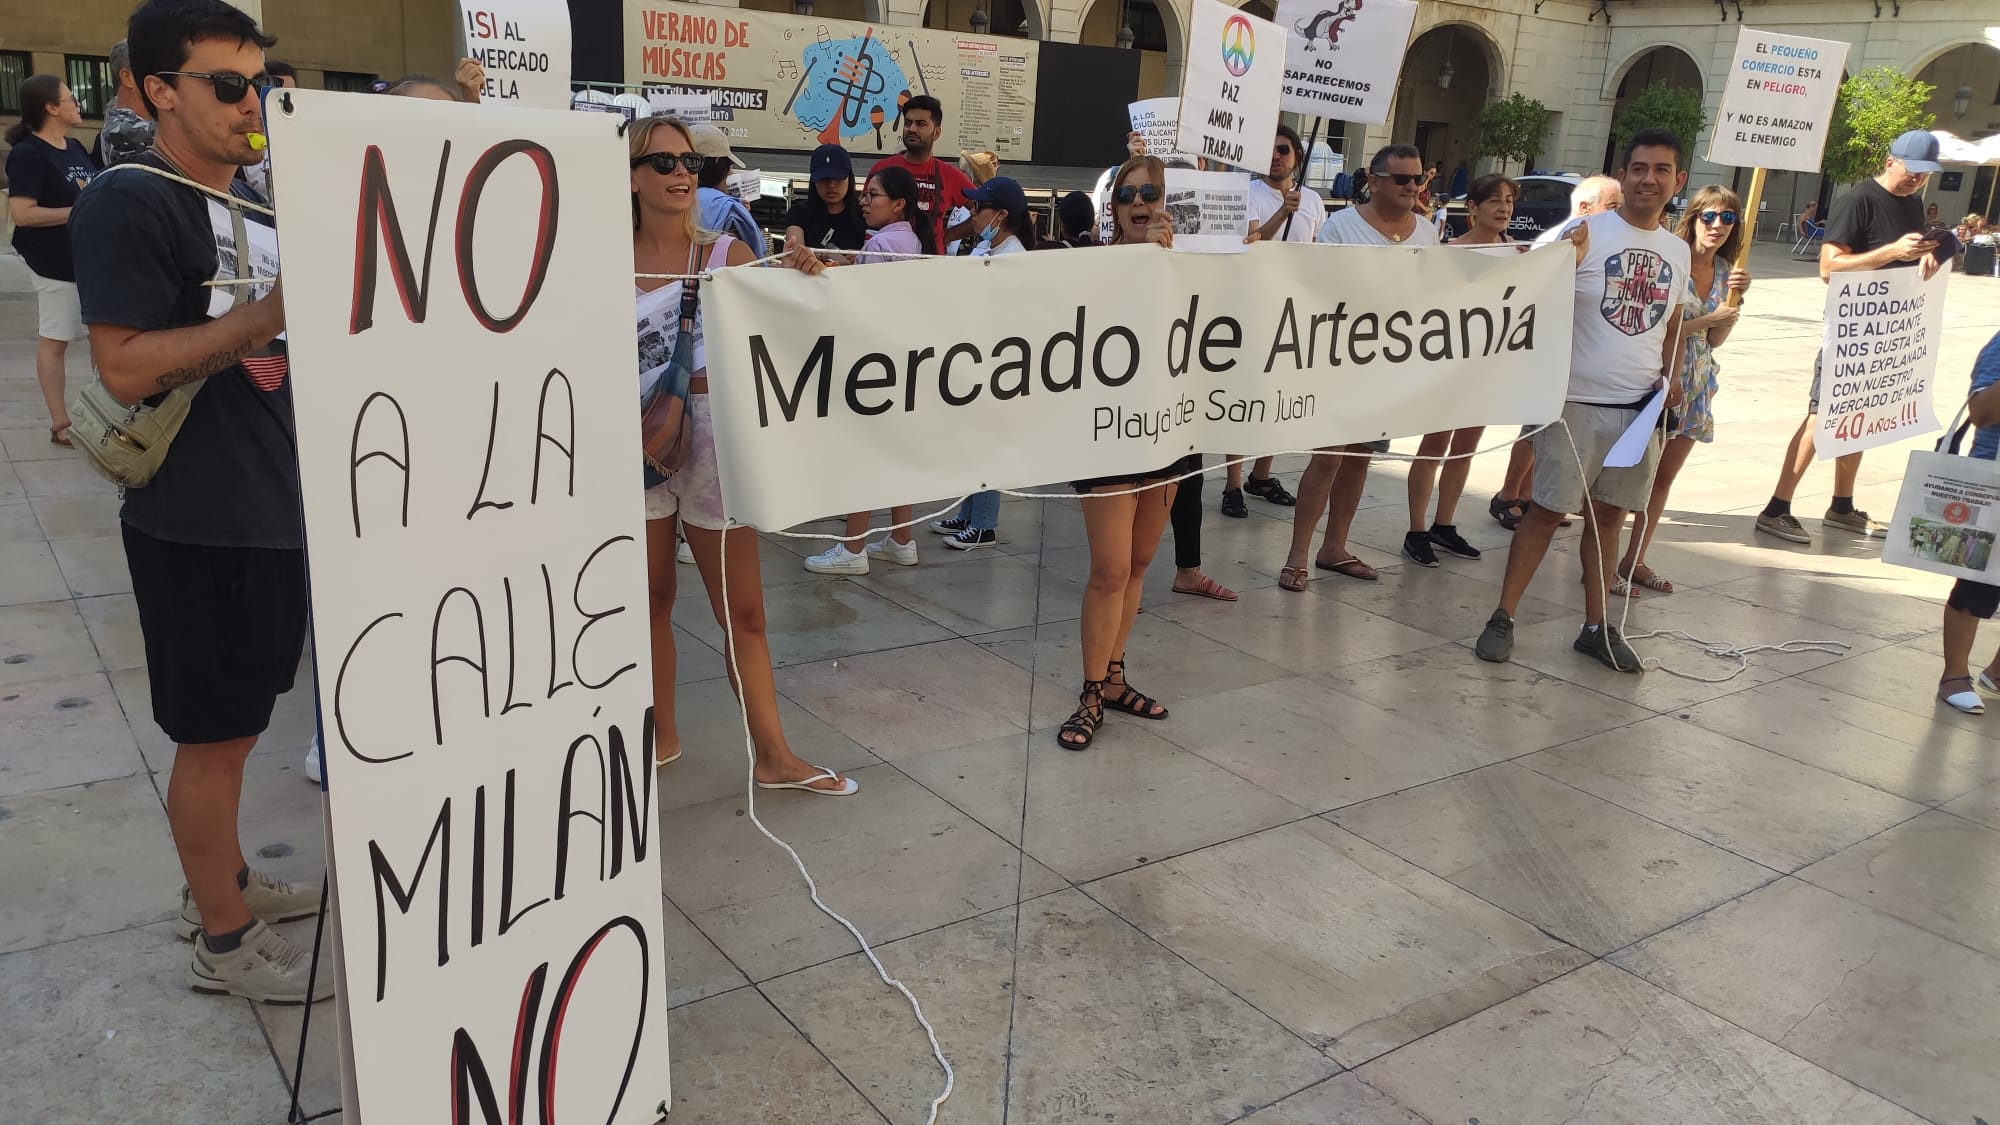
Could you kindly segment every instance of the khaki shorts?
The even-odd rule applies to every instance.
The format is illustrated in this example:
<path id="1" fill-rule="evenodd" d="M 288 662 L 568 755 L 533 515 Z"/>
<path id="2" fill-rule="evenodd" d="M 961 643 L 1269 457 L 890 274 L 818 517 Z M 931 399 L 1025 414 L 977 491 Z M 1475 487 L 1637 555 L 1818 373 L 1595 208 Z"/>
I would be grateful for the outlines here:
<path id="1" fill-rule="evenodd" d="M 38 310 L 38 334 L 41 338 L 66 342 L 78 340 L 83 336 L 78 289 L 75 283 L 50 279 L 33 275 L 33 286 L 37 296 Z"/>
<path id="2" fill-rule="evenodd" d="M 1586 493 L 1591 499 L 1629 511 L 1646 508 L 1662 446 L 1657 429 L 1649 439 L 1646 452 L 1639 464 L 1625 468 L 1605 468 L 1604 461 L 1613 445 L 1638 417 L 1638 411 L 1620 407 L 1569 402 L 1563 407 L 1562 424 L 1544 429 L 1531 438 L 1535 458 L 1531 499 L 1539 507 L 1565 514 L 1581 514 Z"/>
<path id="3" fill-rule="evenodd" d="M 678 515 L 683 523 L 706 530 L 719 531 L 725 528 L 709 398 L 706 394 L 691 394 L 687 400 L 692 442 L 685 464 L 674 476 L 645 492 L 645 514 L 648 521 Z"/>

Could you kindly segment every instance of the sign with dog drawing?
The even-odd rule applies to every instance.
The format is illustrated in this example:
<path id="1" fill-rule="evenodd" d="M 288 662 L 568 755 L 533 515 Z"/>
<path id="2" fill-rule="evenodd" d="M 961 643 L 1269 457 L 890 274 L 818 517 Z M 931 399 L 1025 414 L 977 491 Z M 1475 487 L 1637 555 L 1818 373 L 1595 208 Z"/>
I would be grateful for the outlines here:
<path id="1" fill-rule="evenodd" d="M 1282 110 L 1354 123 L 1384 124 L 1387 120 L 1418 6 L 1410 0 L 1280 0 L 1274 21 L 1290 33 L 1280 103 Z"/>

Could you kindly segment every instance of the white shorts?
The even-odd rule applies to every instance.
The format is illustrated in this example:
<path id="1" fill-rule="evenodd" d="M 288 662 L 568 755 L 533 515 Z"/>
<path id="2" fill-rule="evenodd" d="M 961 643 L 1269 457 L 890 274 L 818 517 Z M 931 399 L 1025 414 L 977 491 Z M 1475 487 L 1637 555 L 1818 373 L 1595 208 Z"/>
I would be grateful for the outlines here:
<path id="1" fill-rule="evenodd" d="M 1627 511 L 1643 510 L 1648 504 L 1661 446 L 1657 427 L 1639 464 L 1625 468 L 1607 468 L 1604 462 L 1613 445 L 1640 414 L 1628 408 L 1566 402 L 1561 416 L 1564 424 L 1543 429 L 1531 439 L 1535 455 L 1531 500 L 1539 507 L 1563 514 L 1582 514 L 1585 496 Z"/>
<path id="2" fill-rule="evenodd" d="M 83 334 L 77 285 L 73 282 L 55 280 L 33 275 L 33 285 L 37 296 L 39 325 L 38 334 L 41 338 L 66 342 L 82 339 Z"/>
<path id="3" fill-rule="evenodd" d="M 682 468 L 666 481 L 645 491 L 645 516 L 648 521 L 678 515 L 683 523 L 706 530 L 719 531 L 725 527 L 709 400 L 707 394 L 691 394 L 686 401 L 691 424 L 692 447 Z"/>

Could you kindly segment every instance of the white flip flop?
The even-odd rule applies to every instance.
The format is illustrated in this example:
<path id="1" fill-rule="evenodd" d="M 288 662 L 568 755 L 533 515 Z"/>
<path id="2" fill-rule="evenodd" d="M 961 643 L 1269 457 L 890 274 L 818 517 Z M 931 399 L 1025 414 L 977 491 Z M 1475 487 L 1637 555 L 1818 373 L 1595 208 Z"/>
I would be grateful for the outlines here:
<path id="1" fill-rule="evenodd" d="M 1940 683 L 1939 699 L 1949 706 L 1963 713 L 1974 715 L 1983 715 L 1986 708 L 1981 698 L 1973 688 L 1973 680 L 1968 677 L 1954 677 Z M 1966 683 L 1966 690 L 1946 694 L 1943 689 L 1949 683 Z"/>
<path id="2" fill-rule="evenodd" d="M 656 768 L 663 767 L 679 760 L 684 752 L 684 748 L 675 751 L 671 756 L 664 758 L 655 758 L 655 764 Z"/>
<path id="3" fill-rule="evenodd" d="M 848 796 L 857 793 L 859 789 L 858 782 L 851 778 L 846 778 L 844 788 L 831 790 L 817 787 L 812 783 L 822 780 L 833 779 L 840 777 L 835 771 L 822 768 L 817 774 L 802 780 L 776 783 L 756 782 L 758 788 L 769 790 L 799 790 L 823 796 Z"/>

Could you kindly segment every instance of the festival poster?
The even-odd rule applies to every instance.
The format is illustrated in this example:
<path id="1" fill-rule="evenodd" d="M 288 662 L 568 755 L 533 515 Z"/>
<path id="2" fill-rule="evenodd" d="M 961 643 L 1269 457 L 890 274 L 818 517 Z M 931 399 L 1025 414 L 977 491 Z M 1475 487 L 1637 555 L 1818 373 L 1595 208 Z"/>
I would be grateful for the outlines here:
<path id="1" fill-rule="evenodd" d="M 1740 30 L 1736 51 L 1724 80 L 1721 103 L 1712 127 L 1708 159 L 1720 165 L 1818 173 L 1849 49 L 1848 43 L 1780 34 L 1746 27 Z"/>
<path id="2" fill-rule="evenodd" d="M 1280 105 L 1286 111 L 1353 123 L 1386 124 L 1417 11 L 1417 4 L 1409 0 L 1282 0 L 1276 9 L 1275 22 L 1290 33 Z"/>
<path id="3" fill-rule="evenodd" d="M 464 53 L 480 64 L 486 75 L 481 100 L 555 109 L 570 105 L 572 47 L 570 13 L 565 0 L 457 0 L 456 8 L 462 28 Z"/>
<path id="4" fill-rule="evenodd" d="M 1003 159 L 1026 160 L 1031 150 L 1039 45 L 1034 41 L 655 0 L 625 0 L 626 82 L 674 92 L 707 94 L 715 123 L 740 147 L 805 151 L 834 142 L 857 154 L 884 155 L 901 151 L 902 106 L 912 97 L 928 94 L 941 100 L 945 115 L 935 152 L 951 160 L 962 150 L 991 150 Z"/>
<path id="5" fill-rule="evenodd" d="M 1932 391 L 1942 333 L 1942 315 L 1949 270 L 1941 270 L 1926 282 L 1915 267 L 1833 273 L 1827 285 L 1821 356 L 1821 407 L 1813 440 L 1816 457 L 1828 460 L 1939 430 Z"/>
<path id="6" fill-rule="evenodd" d="M 1279 95 L 1283 84 L 1289 36 L 1276 24 L 1244 13 L 1219 0 L 1194 0 L 1185 63 L 1176 149 L 1196 157 L 1260 173 L 1268 172 L 1272 139 L 1279 121 Z"/>
<path id="7" fill-rule="evenodd" d="M 270 133 L 285 157 L 288 203 L 279 217 L 330 836 L 343 988 L 337 999 L 353 1043 L 348 1121 L 649 1125 L 669 1098 L 664 944 L 652 708 L 626 152 L 616 117 L 527 108 L 478 113 L 447 103 L 292 89 L 271 100 Z"/>
<path id="8" fill-rule="evenodd" d="M 1247 173 L 1199 171 L 1171 166 L 1167 171 L 1164 205 L 1174 225 L 1173 251 L 1214 254 L 1244 253 L 1250 246 L 1245 240 L 1251 224 L 1248 197 L 1251 179 Z"/>

